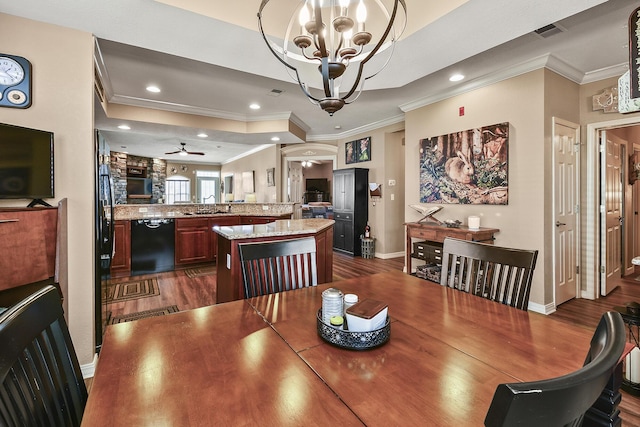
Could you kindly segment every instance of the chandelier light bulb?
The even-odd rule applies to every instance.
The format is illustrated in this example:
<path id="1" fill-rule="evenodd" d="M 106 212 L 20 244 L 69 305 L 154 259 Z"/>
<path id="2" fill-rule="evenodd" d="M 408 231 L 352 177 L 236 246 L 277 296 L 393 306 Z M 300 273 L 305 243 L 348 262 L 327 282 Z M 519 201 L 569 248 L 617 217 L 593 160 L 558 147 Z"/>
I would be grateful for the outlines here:
<path id="1" fill-rule="evenodd" d="M 309 11 L 307 2 L 305 2 L 305 3 L 302 7 L 299 14 L 299 23 L 302 28 L 304 28 L 307 23 L 310 19 L 310 13 Z"/>
<path id="2" fill-rule="evenodd" d="M 365 5 L 364 4 L 363 0 L 360 0 L 356 10 L 356 19 L 358 23 L 359 32 L 364 30 L 364 25 L 367 18 L 367 10 Z"/>

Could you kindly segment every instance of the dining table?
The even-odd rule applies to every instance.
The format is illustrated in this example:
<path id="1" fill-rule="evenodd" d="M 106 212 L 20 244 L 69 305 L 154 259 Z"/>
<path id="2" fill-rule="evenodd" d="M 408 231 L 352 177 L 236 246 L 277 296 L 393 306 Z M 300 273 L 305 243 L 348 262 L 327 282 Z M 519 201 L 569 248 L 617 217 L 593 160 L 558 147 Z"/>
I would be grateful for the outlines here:
<path id="1" fill-rule="evenodd" d="M 315 426 L 383 426 L 398 425 L 481 426 L 498 385 L 502 383 L 529 381 L 560 376 L 578 369 L 583 365 L 593 331 L 587 328 L 562 322 L 542 314 L 521 310 L 396 271 L 389 271 L 314 286 L 107 326 L 82 423 L 83 426 Z M 389 341 L 378 347 L 358 351 L 330 344 L 317 333 L 317 315 L 322 303 L 322 293 L 327 287 L 358 295 L 359 300 L 372 299 L 387 304 L 390 326 Z"/>

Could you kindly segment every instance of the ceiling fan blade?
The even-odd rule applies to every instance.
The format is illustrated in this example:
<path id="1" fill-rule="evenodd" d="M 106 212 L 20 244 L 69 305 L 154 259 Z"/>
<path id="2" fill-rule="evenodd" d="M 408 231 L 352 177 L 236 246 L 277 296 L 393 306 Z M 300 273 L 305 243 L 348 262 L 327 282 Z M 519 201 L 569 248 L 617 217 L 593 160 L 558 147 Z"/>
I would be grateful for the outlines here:
<path id="1" fill-rule="evenodd" d="M 170 152 L 166 152 L 165 155 L 167 155 L 176 154 L 181 152 L 181 150 L 177 150 L 179 151 Z"/>
<path id="2" fill-rule="evenodd" d="M 193 155 L 205 155 L 205 153 L 201 152 L 195 152 L 187 151 L 188 154 Z"/>

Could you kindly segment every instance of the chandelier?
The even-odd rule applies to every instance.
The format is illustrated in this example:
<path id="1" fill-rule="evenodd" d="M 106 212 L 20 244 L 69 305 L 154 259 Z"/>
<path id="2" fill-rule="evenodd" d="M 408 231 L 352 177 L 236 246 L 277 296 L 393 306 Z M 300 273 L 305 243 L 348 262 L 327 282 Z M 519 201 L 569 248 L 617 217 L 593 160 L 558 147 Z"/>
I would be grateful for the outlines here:
<path id="1" fill-rule="evenodd" d="M 389 8 L 380 0 L 297 0 L 280 46 L 268 38 L 263 27 L 263 10 L 270 0 L 262 0 L 257 16 L 260 31 L 268 47 L 277 59 L 284 64 L 292 77 L 312 103 L 318 105 L 331 116 L 345 105 L 354 102 L 362 92 L 365 81 L 375 76 L 388 64 L 396 42 L 404 30 L 407 18 L 405 0 L 385 0 L 392 3 Z M 400 6 L 404 16 L 400 24 L 395 21 Z M 274 13 L 283 13 L 281 8 Z M 370 62 L 366 72 L 364 67 Z M 378 59 L 384 51 L 384 56 Z"/>

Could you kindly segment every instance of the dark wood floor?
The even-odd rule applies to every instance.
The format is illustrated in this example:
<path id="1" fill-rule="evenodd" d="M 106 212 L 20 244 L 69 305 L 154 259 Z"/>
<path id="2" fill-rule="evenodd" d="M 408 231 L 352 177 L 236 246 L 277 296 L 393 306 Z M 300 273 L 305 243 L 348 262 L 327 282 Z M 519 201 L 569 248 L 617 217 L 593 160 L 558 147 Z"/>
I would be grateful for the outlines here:
<path id="1" fill-rule="evenodd" d="M 157 278 L 161 295 L 118 303 L 110 306 L 113 315 L 120 315 L 163 307 L 176 304 L 180 310 L 185 310 L 215 304 L 215 275 L 188 278 L 184 270 L 178 270 L 174 272 L 117 279 L 123 282 L 137 280 L 144 278 Z M 550 316 L 558 320 L 594 330 L 602 314 L 616 306 L 622 306 L 631 301 L 640 302 L 640 282 L 634 279 L 640 275 L 640 267 L 636 273 L 620 280 L 617 288 L 606 297 L 595 300 L 575 299 L 563 304 Z M 366 259 L 334 253 L 334 281 L 364 275 L 393 270 L 402 270 L 404 266 L 404 257 L 385 260 L 377 258 Z M 635 397 L 623 392 L 623 398 L 620 407 L 624 426 L 640 427 L 640 397 Z"/>

